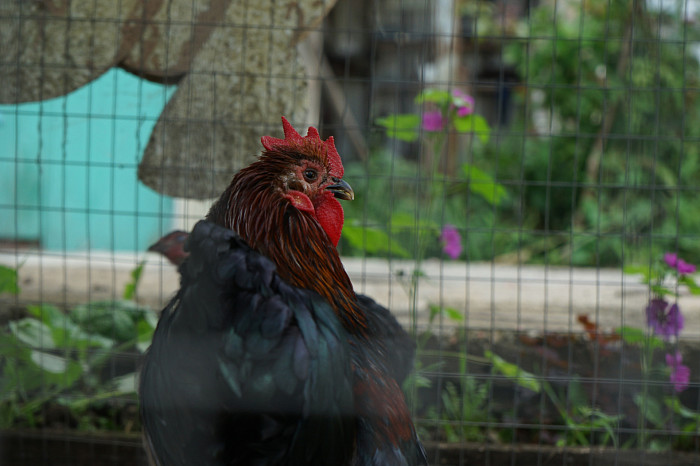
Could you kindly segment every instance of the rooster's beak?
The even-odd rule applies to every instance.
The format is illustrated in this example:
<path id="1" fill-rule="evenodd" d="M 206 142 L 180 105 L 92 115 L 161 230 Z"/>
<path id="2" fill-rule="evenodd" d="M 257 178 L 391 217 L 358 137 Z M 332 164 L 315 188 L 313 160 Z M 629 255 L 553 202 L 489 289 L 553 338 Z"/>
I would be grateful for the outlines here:
<path id="1" fill-rule="evenodd" d="M 336 198 L 346 200 L 354 200 L 354 191 L 348 183 L 343 180 L 333 180 L 336 182 L 334 184 L 327 187 L 326 189 L 332 192 Z"/>

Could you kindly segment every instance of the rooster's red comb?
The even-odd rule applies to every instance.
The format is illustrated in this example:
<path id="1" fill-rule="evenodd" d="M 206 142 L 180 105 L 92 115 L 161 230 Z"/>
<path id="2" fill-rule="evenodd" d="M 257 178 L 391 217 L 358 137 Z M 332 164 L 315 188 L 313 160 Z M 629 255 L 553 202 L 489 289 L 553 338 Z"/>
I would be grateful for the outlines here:
<path id="1" fill-rule="evenodd" d="M 339 155 L 334 144 L 334 139 L 331 135 L 326 141 L 321 140 L 318 132 L 316 128 L 310 126 L 307 131 L 307 135 L 303 137 L 299 134 L 284 116 L 282 116 L 283 129 L 285 138 L 281 139 L 268 136 L 264 136 L 260 139 L 263 145 L 268 151 L 283 149 L 290 149 L 307 152 L 314 152 L 326 158 L 330 168 L 331 175 L 340 178 L 343 176 L 343 166 Z"/>

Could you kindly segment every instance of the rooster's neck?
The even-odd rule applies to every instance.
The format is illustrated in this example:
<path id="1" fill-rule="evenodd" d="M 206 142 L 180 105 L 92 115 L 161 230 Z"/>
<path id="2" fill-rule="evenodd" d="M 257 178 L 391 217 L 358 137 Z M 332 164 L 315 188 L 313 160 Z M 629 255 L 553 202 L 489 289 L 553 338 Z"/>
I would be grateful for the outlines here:
<path id="1" fill-rule="evenodd" d="M 282 194 L 271 176 L 267 176 L 259 170 L 252 170 L 253 164 L 237 174 L 229 188 L 209 212 L 208 219 L 233 230 L 254 249 L 266 256 L 276 264 L 278 274 L 292 285 L 314 291 L 326 299 L 331 304 L 346 328 L 361 331 L 366 327 L 364 314 L 357 306 L 353 286 L 343 266 L 335 246 L 313 214 L 296 209 Z"/>

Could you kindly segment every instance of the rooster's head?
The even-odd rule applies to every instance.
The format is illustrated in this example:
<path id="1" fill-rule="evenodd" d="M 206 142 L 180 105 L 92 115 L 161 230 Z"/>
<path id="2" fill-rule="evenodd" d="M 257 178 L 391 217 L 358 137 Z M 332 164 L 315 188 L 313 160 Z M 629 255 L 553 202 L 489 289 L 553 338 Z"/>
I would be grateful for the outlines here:
<path id="1" fill-rule="evenodd" d="M 262 143 L 265 149 L 259 161 L 274 168 L 278 172 L 277 182 L 281 195 L 288 200 L 293 207 L 313 215 L 323 228 L 334 245 L 338 244 L 343 224 L 343 211 L 337 199 L 352 200 L 355 196 L 349 184 L 342 179 L 344 172 L 343 166 L 332 136 L 325 141 L 321 139 L 317 130 L 309 126 L 306 137 L 302 137 L 283 116 L 284 140 L 268 136 L 262 137 Z"/>

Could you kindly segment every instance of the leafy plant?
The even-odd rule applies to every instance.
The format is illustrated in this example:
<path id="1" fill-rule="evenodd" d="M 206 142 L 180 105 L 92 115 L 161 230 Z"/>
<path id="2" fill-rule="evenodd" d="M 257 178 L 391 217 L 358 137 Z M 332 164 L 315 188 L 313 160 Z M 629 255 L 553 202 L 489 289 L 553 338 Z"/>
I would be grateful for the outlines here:
<path id="1" fill-rule="evenodd" d="M 484 145 L 490 138 L 490 129 L 485 119 L 474 112 L 474 99 L 458 89 L 448 90 L 429 88 L 415 96 L 415 105 L 420 110 L 415 113 L 389 115 L 375 120 L 385 131 L 389 138 L 410 142 L 420 141 L 425 153 L 420 163 L 405 157 L 393 158 L 383 153 L 374 153 L 366 165 L 349 164 L 346 170 L 346 177 L 361 180 L 354 186 L 359 199 L 365 199 L 366 203 L 347 206 L 343 244 L 350 249 L 345 253 L 403 257 L 412 257 L 419 263 L 424 257 L 440 255 L 440 249 L 433 247 L 444 223 L 454 224 L 458 229 L 465 227 L 465 192 L 469 192 L 490 205 L 498 205 L 507 198 L 506 190 L 484 171 L 465 163 L 457 176 L 448 176 L 439 168 L 449 154 L 446 147 L 447 136 L 451 134 L 472 135 Z M 439 211 L 435 207 L 438 200 L 445 202 L 445 208 Z M 445 218 L 455 219 L 447 223 Z M 379 198 L 383 202 L 373 202 Z"/>
<path id="2" fill-rule="evenodd" d="M 48 304 L 27 307 L 28 317 L 12 321 L 0 333 L 0 367 L 3 375 L 0 381 L 0 426 L 5 428 L 20 425 L 34 427 L 45 423 L 43 412 L 47 406 L 53 404 L 65 407 L 85 428 L 92 423 L 80 417 L 89 406 L 117 397 L 135 397 L 135 372 L 122 369 L 106 371 L 109 363 L 115 361 L 115 357 L 130 352 L 135 355 L 144 351 L 150 342 L 157 320 L 152 310 L 140 306 L 128 299 L 96 302 L 77 306 L 65 312 Z M 143 262 L 132 273 L 132 281 L 125 287 L 124 298 L 133 297 L 138 285 Z M 3 270 L 2 275 L 11 278 L 4 281 L 3 290 L 17 293 L 16 272 Z"/>
<path id="3" fill-rule="evenodd" d="M 516 365 L 506 361 L 490 351 L 485 351 L 485 357 L 491 361 L 494 373 L 501 374 L 526 390 L 539 394 L 544 393 L 559 415 L 562 422 L 565 427 L 563 436 L 556 442 L 560 446 L 570 446 L 574 445 L 585 446 L 591 445 L 591 438 L 597 437 L 595 443 L 604 446 L 610 443 L 617 447 L 618 443 L 616 432 L 617 423 L 624 417 L 620 415 L 609 415 L 595 407 L 591 407 L 578 379 L 574 377 L 568 383 L 568 403 L 563 402 L 562 397 L 547 380 L 539 378 Z"/>
<path id="4" fill-rule="evenodd" d="M 434 407 L 429 413 L 438 420 L 438 424 L 447 442 L 455 443 L 467 441 L 478 442 L 487 438 L 487 431 L 484 427 L 489 418 L 488 402 L 490 383 L 486 382 L 480 382 L 476 377 L 465 374 L 461 374 L 458 384 L 446 382 L 441 398 L 442 403 L 440 415 Z"/>
<path id="5" fill-rule="evenodd" d="M 683 8 L 660 10 L 648 2 L 610 2 L 599 5 L 575 0 L 564 5 L 548 2 L 537 7 L 519 24 L 504 50 L 505 61 L 515 67 L 525 84 L 513 93 L 519 105 L 512 126 L 505 131 L 499 145 L 483 146 L 483 157 L 499 160 L 498 179 L 512 180 L 522 200 L 513 214 L 520 217 L 523 230 L 521 256 L 533 262 L 614 266 L 633 259 L 643 262 L 672 246 L 691 259 L 698 260 L 697 233 L 700 228 L 700 205 L 693 187 L 700 173 L 700 146 L 696 143 L 700 130 L 694 123 L 700 115 L 698 101 L 699 63 L 691 48 L 683 45 L 698 39 L 698 31 L 687 25 Z M 540 235 L 528 235 L 527 230 L 539 231 Z M 542 245 L 542 234 L 548 240 Z"/>
<path id="6" fill-rule="evenodd" d="M 444 211 L 437 212 L 436 201 L 452 200 L 456 217 L 464 217 L 464 192 L 470 192 L 490 205 L 499 205 L 507 196 L 506 190 L 484 171 L 470 164 L 462 164 L 461 177 L 453 178 L 439 171 L 446 158 L 446 142 L 449 134 L 473 135 L 482 144 L 488 143 L 491 130 L 483 117 L 474 113 L 474 99 L 460 90 L 426 89 L 415 97 L 415 104 L 420 107 L 420 113 L 393 115 L 377 119 L 377 124 L 384 127 L 388 137 L 408 142 L 422 141 L 426 150 L 424 160 L 418 164 L 401 160 L 397 165 L 392 161 L 386 164 L 392 173 L 409 167 L 414 176 L 406 177 L 408 184 L 406 196 L 396 195 L 404 181 L 396 176 L 384 198 L 399 198 L 402 205 L 389 207 L 390 215 L 380 211 L 370 217 L 385 225 L 392 239 L 397 239 L 401 243 L 390 246 L 392 251 L 399 254 L 412 250 L 415 263 L 411 271 L 398 270 L 396 276 L 408 294 L 411 316 L 417 317 L 417 292 L 419 281 L 423 275 L 421 268 L 422 260 L 429 255 L 443 254 L 452 259 L 460 258 L 463 250 L 461 234 L 458 227 L 445 221 Z M 461 439 L 483 439 L 483 429 L 478 425 L 485 420 L 485 402 L 489 387 L 478 382 L 466 372 L 467 354 L 455 354 L 460 363 L 460 375 L 458 384 L 448 382 L 442 389 L 440 406 L 430 408 L 427 413 L 428 417 L 436 420 L 444 436 L 450 441 Z M 428 368 L 422 366 L 421 357 L 427 354 L 426 345 L 432 337 L 432 327 L 438 315 L 457 322 L 463 319 L 462 313 L 455 309 L 431 305 L 428 328 L 418 339 L 416 372 L 403 384 L 409 400 L 415 407 L 417 391 L 430 387 L 429 379 L 422 373 L 441 364 L 436 362 Z M 402 248 L 399 244 L 412 244 L 411 248 Z M 413 200 L 411 204 L 406 205 L 404 199 Z M 366 247 L 370 235 L 364 237 Z M 387 240 L 381 236 L 381 242 L 387 244 Z M 371 253 L 379 250 L 370 248 Z"/>
<path id="7" fill-rule="evenodd" d="M 0 264 L 0 294 L 6 293 L 11 294 L 19 294 L 20 290 L 18 283 L 18 279 L 17 270 Z"/>
<path id="8" fill-rule="evenodd" d="M 651 426 L 652 430 L 662 431 L 673 425 L 675 418 L 684 419 L 683 435 L 675 436 L 678 442 L 688 441 L 691 435 L 700 433 L 699 414 L 683 406 L 675 395 L 684 391 L 688 387 L 690 378 L 690 368 L 683 364 L 682 355 L 676 344 L 684 325 L 684 317 L 678 302 L 680 286 L 684 286 L 693 294 L 700 294 L 700 289 L 692 275 L 696 272 L 697 267 L 680 258 L 677 254 L 669 252 L 660 260 L 647 267 L 628 267 L 625 272 L 642 273 L 642 281 L 648 286 L 651 297 L 646 308 L 647 332 L 626 328 L 620 329 L 619 332 L 625 342 L 641 347 L 641 365 L 644 378 L 641 391 L 635 395 L 634 400 L 641 414 L 638 424 L 637 443 L 639 447 L 648 447 L 655 450 L 667 450 L 673 446 L 672 440 L 666 437 L 656 437 L 646 426 Z M 654 354 L 656 350 L 665 350 L 665 366 L 654 363 Z M 667 377 L 674 390 L 669 394 L 668 388 L 660 384 L 651 384 L 657 381 L 659 375 Z"/>

